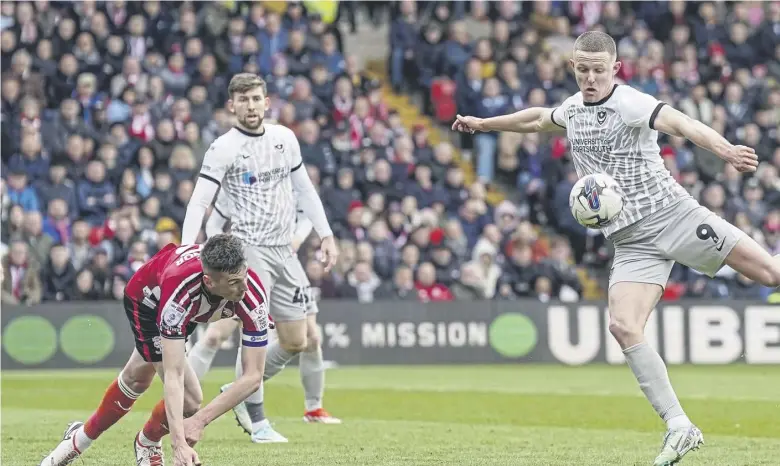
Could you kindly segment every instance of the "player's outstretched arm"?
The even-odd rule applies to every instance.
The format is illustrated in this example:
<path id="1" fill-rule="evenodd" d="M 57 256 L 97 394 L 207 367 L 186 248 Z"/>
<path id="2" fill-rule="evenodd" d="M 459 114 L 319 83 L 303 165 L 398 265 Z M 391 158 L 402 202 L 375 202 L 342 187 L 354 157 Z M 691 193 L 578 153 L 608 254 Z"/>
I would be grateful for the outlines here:
<path id="1" fill-rule="evenodd" d="M 698 146 L 711 152 L 736 168 L 740 172 L 755 172 L 758 165 L 758 158 L 753 148 L 739 145 L 733 145 L 715 130 L 700 122 L 667 105 L 662 105 L 653 121 L 653 128 L 660 132 L 673 136 L 684 137 Z"/>
<path id="2" fill-rule="evenodd" d="M 185 339 L 181 338 L 172 339 L 163 337 L 161 338 L 164 380 L 164 398 L 167 420 L 170 431 L 172 445 L 174 448 L 187 445 L 185 438 L 183 426 L 184 386 L 185 358 Z"/>
<path id="3" fill-rule="evenodd" d="M 456 120 L 452 126 L 452 130 L 456 131 L 473 133 L 477 131 L 484 132 L 496 131 L 505 132 L 530 133 L 556 131 L 565 129 L 553 121 L 553 113 L 554 109 L 539 107 L 532 107 L 511 114 L 488 118 L 479 118 L 471 116 L 465 116 L 457 115 Z"/>
<path id="4" fill-rule="evenodd" d="M 266 346 L 249 346 L 245 343 L 242 349 L 241 357 L 243 373 L 228 389 L 221 393 L 205 407 L 198 411 L 191 419 L 198 424 L 200 431 L 213 421 L 243 401 L 260 388 L 263 378 L 266 354 Z M 198 439 L 191 437 L 188 431 L 188 440 L 191 444 Z M 245 333 L 244 339 L 248 338 Z"/>

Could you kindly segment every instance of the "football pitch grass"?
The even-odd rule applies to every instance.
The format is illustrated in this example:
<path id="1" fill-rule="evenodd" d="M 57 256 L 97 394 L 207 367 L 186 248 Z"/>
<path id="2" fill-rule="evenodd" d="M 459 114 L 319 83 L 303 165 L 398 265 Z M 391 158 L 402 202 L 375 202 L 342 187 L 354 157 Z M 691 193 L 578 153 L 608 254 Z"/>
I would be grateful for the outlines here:
<path id="1" fill-rule="evenodd" d="M 209 426 L 197 448 L 204 466 L 263 465 L 544 465 L 650 465 L 660 446 L 664 427 L 643 397 L 627 367 L 590 366 L 586 367 L 525 366 L 359 367 L 330 370 L 327 375 L 326 408 L 344 420 L 344 425 L 310 425 L 302 423 L 302 393 L 296 368 L 289 368 L 266 386 L 266 411 L 277 429 L 291 440 L 288 444 L 254 445 L 236 425 L 230 412 Z M 780 367 L 764 366 L 689 367 L 670 367 L 671 377 L 686 410 L 705 434 L 705 447 L 688 455 L 681 465 L 780 465 Z M 57 444 L 68 421 L 87 419 L 117 371 L 86 371 L 2 372 L 2 466 L 37 465 L 44 455 Z M 162 391 L 158 380 L 124 419 L 100 438 L 76 465 L 83 466 L 134 466 L 132 442 Z M 232 379 L 232 370 L 218 369 L 209 374 L 203 386 L 207 401 L 217 395 L 220 385 Z"/>

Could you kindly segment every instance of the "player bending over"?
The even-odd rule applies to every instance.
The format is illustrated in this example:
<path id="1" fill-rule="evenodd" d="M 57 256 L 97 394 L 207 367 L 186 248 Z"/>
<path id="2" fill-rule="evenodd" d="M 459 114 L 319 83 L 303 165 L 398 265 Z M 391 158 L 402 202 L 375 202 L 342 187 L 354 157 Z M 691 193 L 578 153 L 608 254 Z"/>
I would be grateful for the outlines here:
<path id="1" fill-rule="evenodd" d="M 205 213 L 220 188 L 232 209 L 230 231 L 244 242 L 248 264 L 258 272 L 269 289 L 269 311 L 275 323 L 278 340 L 269 344 L 265 380 L 281 371 L 294 356 L 310 347 L 307 336 L 307 292 L 309 281 L 291 246 L 292 233 L 298 204 L 313 224 L 314 229 L 322 240 L 322 251 L 327 271 L 336 263 L 338 250 L 321 201 L 304 167 L 297 138 L 291 130 L 283 126 L 263 122 L 268 102 L 265 82 L 255 74 L 243 73 L 233 77 L 228 88 L 228 108 L 237 116 L 237 125 L 214 142 L 206 152 L 199 176 L 188 206 L 184 222 L 182 240 L 184 244 L 194 244 L 200 231 Z M 269 427 L 262 414 L 262 393 L 255 393 L 247 399 L 246 408 L 254 410 L 253 418 L 264 420 L 251 425 L 253 439 L 262 441 L 267 436 Z M 314 410 L 313 415 L 331 418 L 325 411 Z M 322 392 L 316 386 L 313 392 Z"/>
<path id="2" fill-rule="evenodd" d="M 235 236 L 223 234 L 214 236 L 204 245 L 177 246 L 169 243 L 134 274 L 125 288 L 124 307 L 137 344 L 120 375 L 108 388 L 98 408 L 86 422 L 73 422 L 67 428 L 62 442 L 41 462 L 41 466 L 63 466 L 71 464 L 102 434 L 122 418 L 151 384 L 156 373 L 164 381 L 164 398 L 155 406 L 149 419 L 134 441 L 137 466 L 163 466 L 162 437 L 170 431 L 174 457 L 174 466 L 187 466 L 200 464 L 197 454 L 190 445 L 198 441 L 204 427 L 256 391 L 261 384 L 266 354 L 268 320 L 265 290 L 258 276 L 247 267 L 242 244 Z M 242 322 L 242 348 L 243 374 L 228 389 L 199 411 L 203 395 L 198 380 L 185 358 L 185 340 L 197 324 L 226 319 L 236 316 Z"/>
<path id="3" fill-rule="evenodd" d="M 308 292 L 309 282 L 304 297 L 307 301 L 306 317 L 307 321 L 307 349 L 300 354 L 299 369 L 305 397 L 304 421 L 338 424 L 340 420 L 328 414 L 322 407 L 325 374 L 319 333 L 316 321 L 318 310 L 316 301 Z M 221 345 L 235 330 L 238 323 L 234 320 L 223 320 L 210 325 L 188 353 L 188 359 L 197 376 L 201 379 L 209 369 L 214 358 Z M 286 438 L 274 430 L 264 415 L 263 402 L 263 386 L 253 401 L 238 404 L 234 409 L 239 425 L 249 434 L 255 443 L 266 443 L 287 442 Z M 217 196 L 214 208 L 205 226 L 207 237 L 211 237 L 224 231 L 232 214 L 232 210 L 226 197 L 221 191 Z M 312 231 L 312 223 L 298 209 L 292 243 L 295 252 Z M 240 366 L 240 353 L 237 358 L 237 371 Z M 253 424 L 259 428 L 252 429 Z M 229 384 L 222 387 L 223 391 Z"/>
<path id="4" fill-rule="evenodd" d="M 607 173 L 619 183 L 625 198 L 624 211 L 602 232 L 616 245 L 609 287 L 609 329 L 622 348 L 628 363 L 645 395 L 669 428 L 654 464 L 660 466 L 676 464 L 688 452 L 703 443 L 703 436 L 687 417 L 671 385 L 664 362 L 644 339 L 644 327 L 667 282 L 673 263 L 677 261 L 712 277 L 725 264 L 765 286 L 776 287 L 780 284 L 780 257 L 774 258 L 747 235 L 698 203 L 673 178 L 665 168 L 659 153 L 658 132 L 685 138 L 716 155 L 742 172 L 754 172 L 759 161 L 753 149 L 731 144 L 714 130 L 650 96 L 625 85 L 615 85 L 614 77 L 622 65 L 616 59 L 615 42 L 608 34 L 587 31 L 576 40 L 571 61 L 580 91 L 555 108 L 530 108 L 508 115 L 484 119 L 458 115 L 452 129 L 465 132 L 486 131 L 506 131 L 524 133 L 565 130 L 575 168 L 580 177 L 595 173 Z"/>

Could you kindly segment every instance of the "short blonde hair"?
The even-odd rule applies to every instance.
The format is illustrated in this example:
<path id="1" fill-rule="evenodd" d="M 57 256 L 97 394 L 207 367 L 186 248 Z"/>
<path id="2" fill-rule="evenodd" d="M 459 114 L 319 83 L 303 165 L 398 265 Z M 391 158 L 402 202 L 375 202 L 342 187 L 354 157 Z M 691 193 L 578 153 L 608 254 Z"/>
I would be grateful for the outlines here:
<path id="1" fill-rule="evenodd" d="M 229 98 L 233 99 L 235 93 L 244 93 L 261 86 L 264 96 L 267 95 L 267 86 L 265 81 L 260 77 L 252 73 L 240 73 L 235 75 L 234 75 L 229 84 L 228 89 Z"/>

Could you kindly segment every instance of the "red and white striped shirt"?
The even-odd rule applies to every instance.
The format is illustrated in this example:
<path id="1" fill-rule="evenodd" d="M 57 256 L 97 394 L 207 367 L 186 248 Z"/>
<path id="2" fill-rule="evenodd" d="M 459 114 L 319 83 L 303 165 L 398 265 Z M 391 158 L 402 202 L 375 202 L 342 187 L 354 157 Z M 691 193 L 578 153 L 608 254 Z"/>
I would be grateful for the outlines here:
<path id="1" fill-rule="evenodd" d="M 158 328 L 162 337 L 174 339 L 186 338 L 188 324 L 213 322 L 225 318 L 237 317 L 243 322 L 242 341 L 245 346 L 265 346 L 267 342 L 268 316 L 267 297 L 265 289 L 256 273 L 250 269 L 247 274 L 248 289 L 241 301 L 233 302 L 209 293 L 202 281 L 204 274 L 200 256 L 202 245 L 191 245 L 178 247 L 174 244 L 168 244 L 139 269 L 133 276 L 125 288 L 125 296 L 143 306 L 138 306 L 139 312 L 154 312 Z"/>

